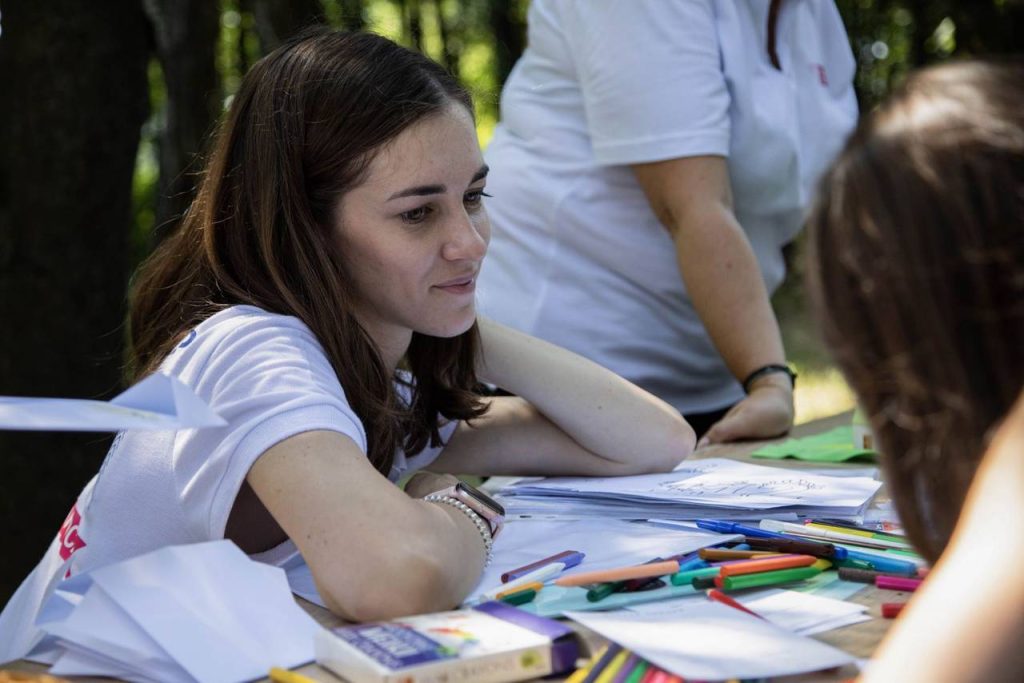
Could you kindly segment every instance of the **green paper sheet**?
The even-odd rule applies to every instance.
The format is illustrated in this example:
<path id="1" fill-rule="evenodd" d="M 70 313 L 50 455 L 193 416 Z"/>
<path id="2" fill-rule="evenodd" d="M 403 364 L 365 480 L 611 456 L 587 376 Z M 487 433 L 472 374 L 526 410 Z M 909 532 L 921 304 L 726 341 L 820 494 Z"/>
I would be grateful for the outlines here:
<path id="1" fill-rule="evenodd" d="M 856 448 L 853 443 L 852 426 L 841 426 L 823 433 L 800 438 L 789 439 L 781 443 L 764 446 L 752 452 L 751 456 L 778 459 L 789 457 L 807 461 L 828 462 L 843 462 L 857 457 L 873 458 L 877 455 L 875 450 Z"/>

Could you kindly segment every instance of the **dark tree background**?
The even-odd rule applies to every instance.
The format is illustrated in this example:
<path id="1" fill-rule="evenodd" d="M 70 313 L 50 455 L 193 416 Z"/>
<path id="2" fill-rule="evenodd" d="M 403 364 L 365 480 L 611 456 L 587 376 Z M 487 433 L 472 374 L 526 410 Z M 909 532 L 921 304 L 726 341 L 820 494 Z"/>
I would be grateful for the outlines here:
<path id="1" fill-rule="evenodd" d="M 496 120 L 499 88 L 525 46 L 528 0 L 105 0 L 101 2 L 0 0 L 0 387 L 0 395 L 111 398 L 120 388 L 125 292 L 130 272 L 160 238 L 172 229 L 191 199 L 203 149 L 218 117 L 248 66 L 309 22 L 377 31 L 426 53 L 460 76 L 476 94 L 481 138 L 485 143 Z M 953 57 L 1018 51 L 1024 20 L 1024 0 L 838 0 L 859 66 L 857 86 L 862 108 L 875 104 L 910 68 Z M 42 555 L 83 484 L 95 473 L 109 443 L 109 435 L 0 432 L 0 543 L 7 551 L 0 567 L 0 605 Z"/>

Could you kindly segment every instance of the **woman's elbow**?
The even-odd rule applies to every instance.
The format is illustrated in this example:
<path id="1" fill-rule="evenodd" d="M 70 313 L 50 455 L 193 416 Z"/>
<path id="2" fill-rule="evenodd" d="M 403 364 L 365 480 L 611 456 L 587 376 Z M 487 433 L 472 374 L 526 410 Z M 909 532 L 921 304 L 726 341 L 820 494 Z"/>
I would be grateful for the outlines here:
<path id="1" fill-rule="evenodd" d="M 635 474 L 647 474 L 668 472 L 672 470 L 693 452 L 696 440 L 695 432 L 689 424 L 680 416 L 665 427 L 648 446 L 645 451 L 642 463 L 638 463 L 643 469 Z"/>

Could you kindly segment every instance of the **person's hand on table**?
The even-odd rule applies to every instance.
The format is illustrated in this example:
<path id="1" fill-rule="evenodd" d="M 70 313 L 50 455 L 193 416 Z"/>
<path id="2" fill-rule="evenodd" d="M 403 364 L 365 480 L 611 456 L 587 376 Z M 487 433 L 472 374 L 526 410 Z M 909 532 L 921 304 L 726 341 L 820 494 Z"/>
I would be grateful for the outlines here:
<path id="1" fill-rule="evenodd" d="M 455 485 L 459 482 L 458 478 L 452 475 L 446 474 L 439 474 L 426 471 L 421 471 L 414 474 L 406 484 L 404 491 L 412 498 L 422 498 L 428 495 Z"/>
<path id="2" fill-rule="evenodd" d="M 785 375 L 776 374 L 763 377 L 752 384 L 750 392 L 745 398 L 730 409 L 723 418 L 713 425 L 705 434 L 697 445 L 698 448 L 711 444 L 746 439 L 759 439 L 776 437 L 785 434 L 792 427 L 794 418 L 793 391 L 791 380 Z"/>

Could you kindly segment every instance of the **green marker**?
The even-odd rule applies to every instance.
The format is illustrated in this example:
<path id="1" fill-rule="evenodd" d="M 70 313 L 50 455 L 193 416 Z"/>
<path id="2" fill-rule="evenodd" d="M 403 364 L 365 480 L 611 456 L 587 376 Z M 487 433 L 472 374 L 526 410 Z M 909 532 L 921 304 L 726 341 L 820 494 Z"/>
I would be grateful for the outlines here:
<path id="1" fill-rule="evenodd" d="M 509 594 L 501 598 L 500 601 L 506 604 L 514 605 L 521 605 L 533 601 L 537 594 L 537 590 L 531 589 Z"/>
<path id="2" fill-rule="evenodd" d="M 822 570 L 812 567 L 802 567 L 789 569 L 726 577 L 722 578 L 722 587 L 726 590 L 736 590 L 777 584 L 807 579 L 819 574 Z"/>
<path id="3" fill-rule="evenodd" d="M 640 660 L 629 674 L 623 683 L 638 683 L 642 680 L 648 669 L 649 665 L 645 660 Z"/>
<path id="4" fill-rule="evenodd" d="M 607 582 L 599 584 L 587 591 L 586 597 L 589 602 L 598 602 L 619 591 L 625 586 L 626 581 L 616 581 L 612 582 Z"/>
<path id="5" fill-rule="evenodd" d="M 874 571 L 874 565 L 867 561 L 856 559 L 846 558 L 842 560 L 834 560 L 836 565 L 841 568 L 846 568 L 870 571 Z"/>
<path id="6" fill-rule="evenodd" d="M 694 578 L 714 577 L 719 575 L 720 571 L 720 567 L 708 567 L 704 568 L 680 572 L 671 576 L 671 584 L 678 586 L 691 584 Z"/>

